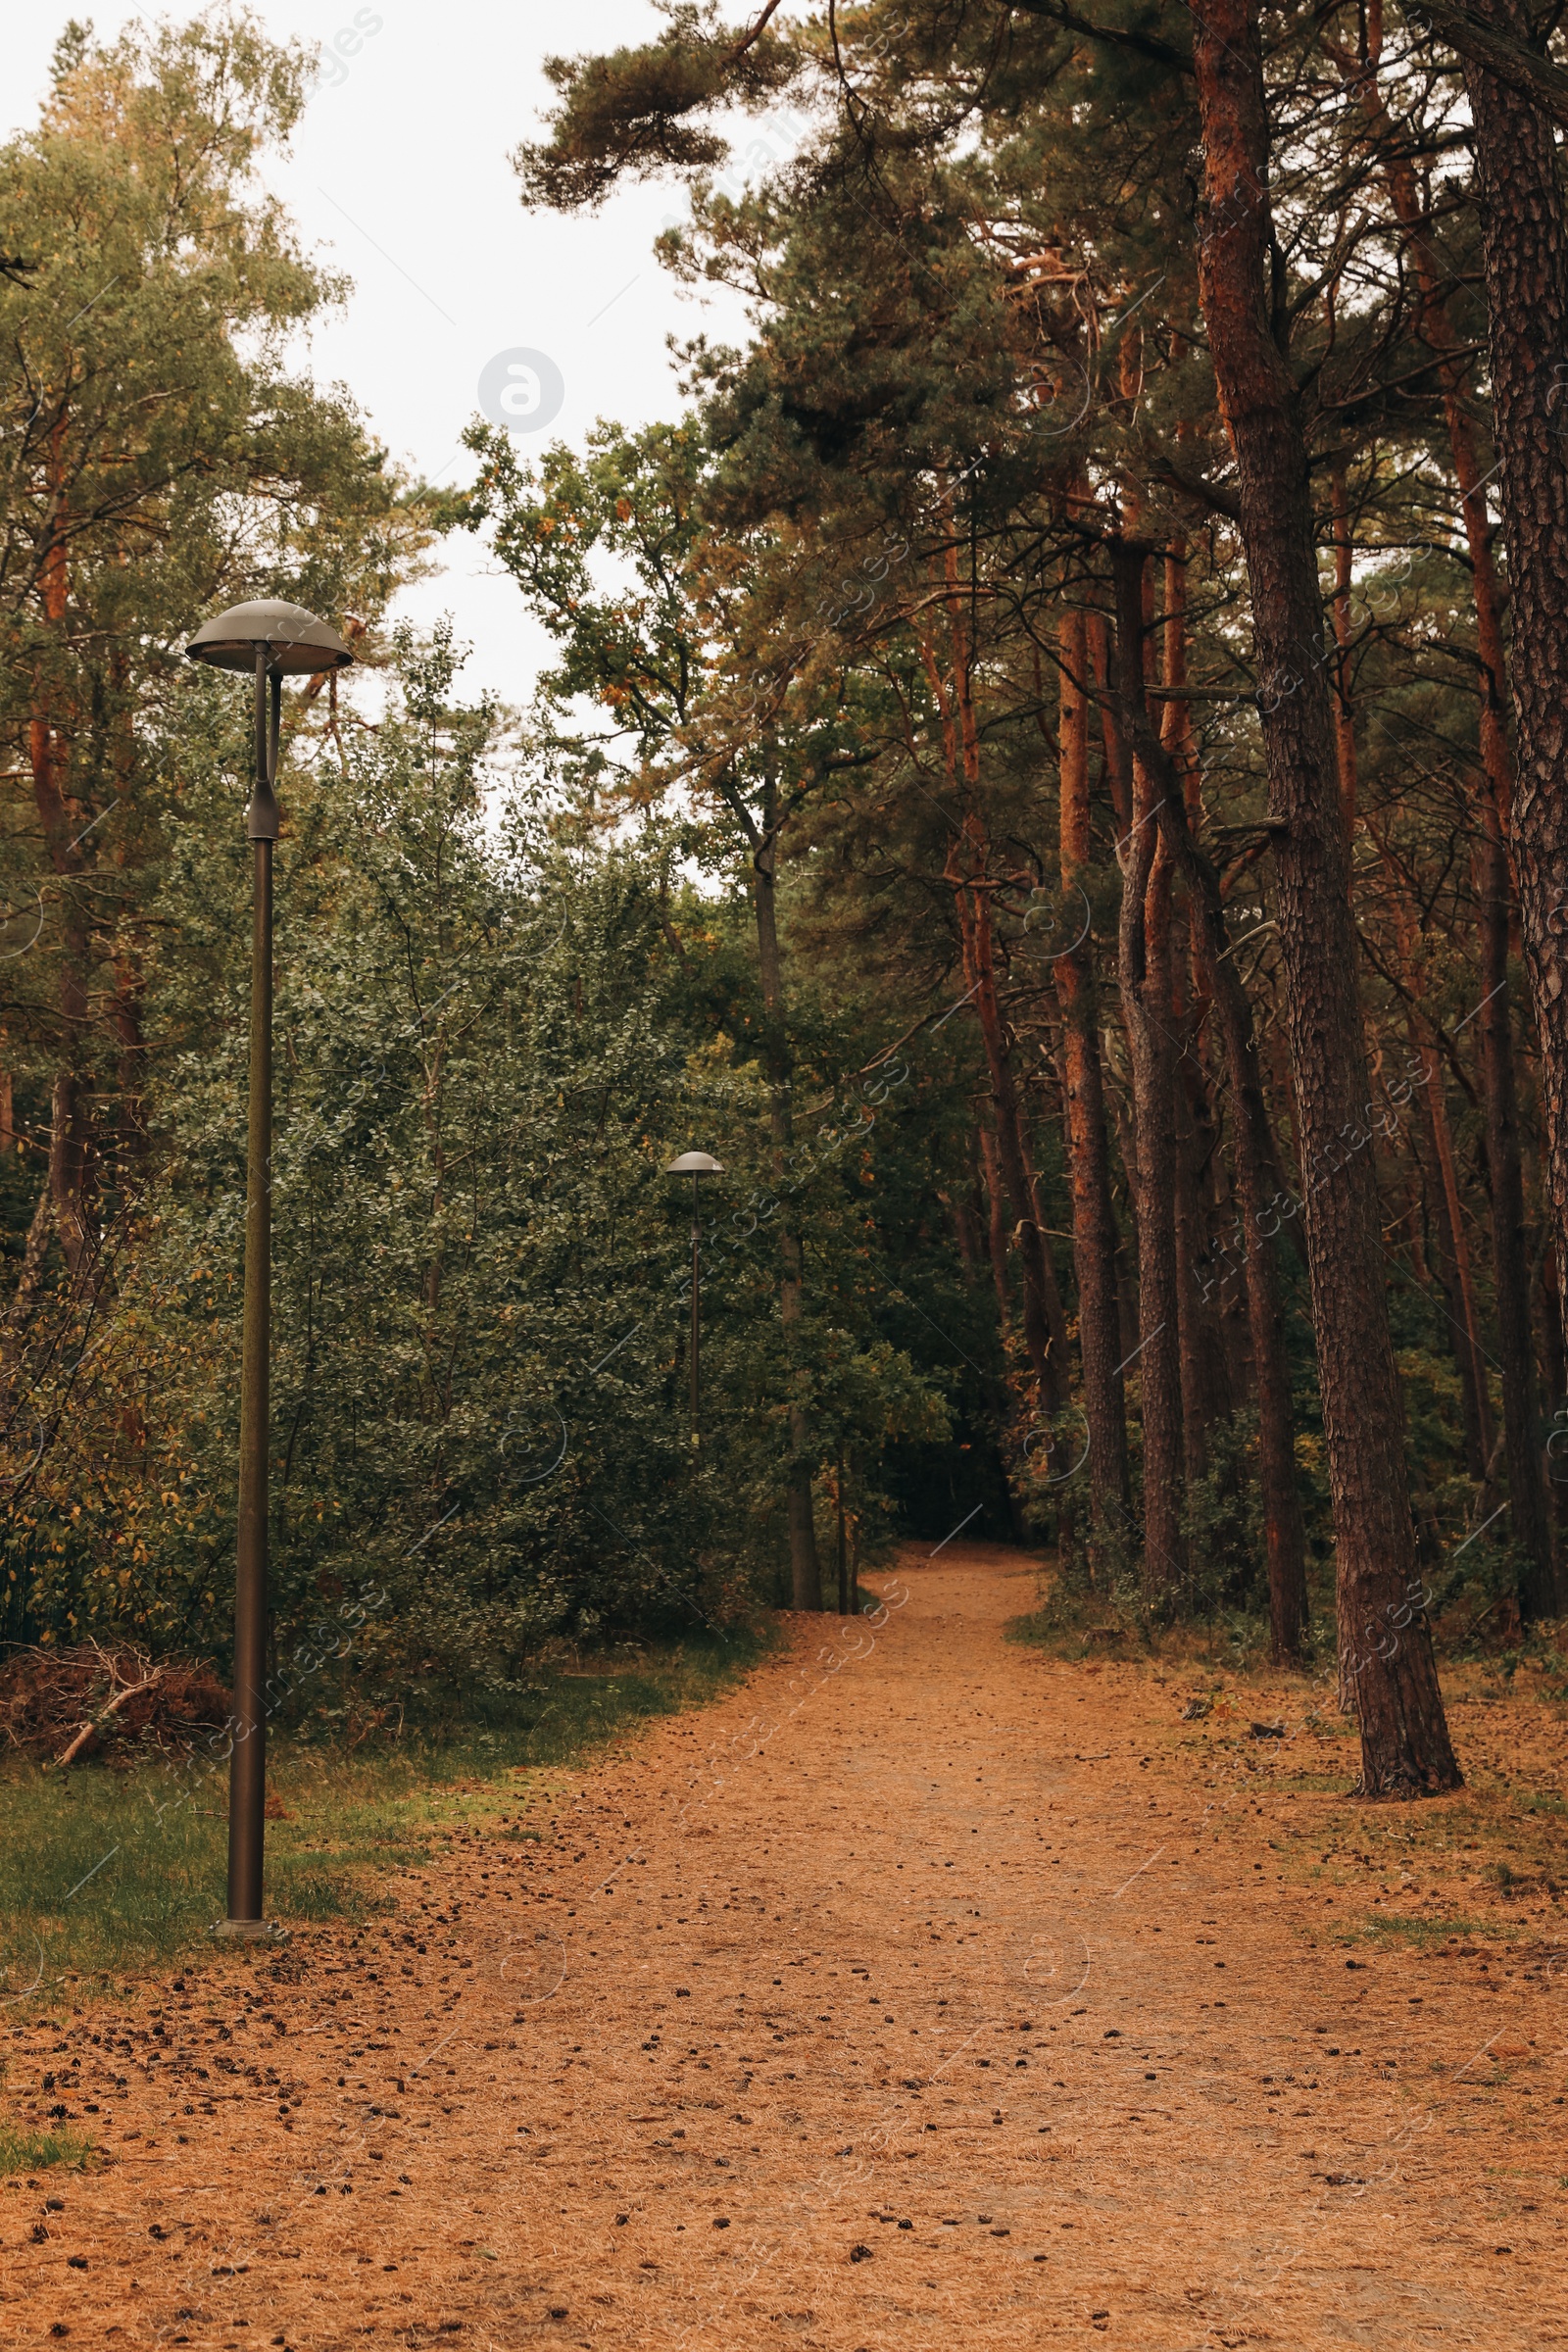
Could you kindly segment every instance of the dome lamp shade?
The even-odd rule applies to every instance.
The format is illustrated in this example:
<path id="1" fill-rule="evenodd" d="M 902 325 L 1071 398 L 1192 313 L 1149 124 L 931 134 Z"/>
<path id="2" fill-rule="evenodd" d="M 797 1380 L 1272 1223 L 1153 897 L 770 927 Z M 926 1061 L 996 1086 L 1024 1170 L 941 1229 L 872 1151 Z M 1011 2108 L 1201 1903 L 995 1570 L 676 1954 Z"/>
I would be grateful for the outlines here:
<path id="1" fill-rule="evenodd" d="M 272 675 L 317 674 L 351 664 L 356 657 L 335 630 L 304 609 L 281 600 L 259 600 L 237 606 L 202 623 L 186 648 L 188 658 L 221 669 L 254 673 L 259 647 L 267 649 L 267 667 Z"/>

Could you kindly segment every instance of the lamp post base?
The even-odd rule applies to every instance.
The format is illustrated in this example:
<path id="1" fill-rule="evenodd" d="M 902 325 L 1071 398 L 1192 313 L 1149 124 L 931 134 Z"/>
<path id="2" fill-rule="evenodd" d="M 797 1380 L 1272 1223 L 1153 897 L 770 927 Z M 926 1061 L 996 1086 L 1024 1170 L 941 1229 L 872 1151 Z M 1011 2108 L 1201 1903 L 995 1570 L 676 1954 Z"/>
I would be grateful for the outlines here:
<path id="1" fill-rule="evenodd" d="M 261 1943 L 283 1944 L 289 1940 L 289 1932 L 274 1921 L 251 1921 L 224 1919 L 212 1925 L 210 1932 L 216 1939 L 257 1944 Z"/>

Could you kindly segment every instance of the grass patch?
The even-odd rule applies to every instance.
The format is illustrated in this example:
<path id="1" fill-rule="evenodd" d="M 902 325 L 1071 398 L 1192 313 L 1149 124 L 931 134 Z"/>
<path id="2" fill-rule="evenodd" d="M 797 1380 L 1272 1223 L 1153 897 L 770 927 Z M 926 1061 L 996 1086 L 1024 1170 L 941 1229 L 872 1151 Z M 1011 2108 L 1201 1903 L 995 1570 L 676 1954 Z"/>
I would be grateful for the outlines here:
<path id="1" fill-rule="evenodd" d="M 1494 1922 L 1480 1923 L 1463 1915 L 1425 1917 L 1372 1917 L 1362 1922 L 1357 1932 L 1363 1938 L 1427 1948 L 1456 1937 L 1473 1937 L 1481 1934 L 1494 1939 L 1514 1932 Z M 1340 1940 L 1349 1940 L 1350 1936 L 1341 1932 Z"/>
<path id="2" fill-rule="evenodd" d="M 71 2131 L 27 2132 L 0 2120 L 0 2178 L 60 2166 L 80 2167 L 92 2152 L 94 2144 L 89 2138 Z"/>
<path id="3" fill-rule="evenodd" d="M 446 1833 L 502 1820 L 520 1833 L 519 1813 L 548 1793 L 551 1773 L 582 1763 L 616 1736 L 654 1718 L 713 1699 L 762 1654 L 764 1638 L 737 1632 L 722 1642 L 698 1642 L 546 1672 L 522 1694 L 476 1693 L 434 1705 L 422 1726 L 356 1735 L 345 1717 L 275 1735 L 270 1746 L 267 1908 L 286 1924 L 362 1917 L 385 1903 L 379 1888 L 390 1875 L 429 1858 Z M 0 1854 L 0 1999 L 16 2015 L 57 1999 L 63 1985 L 98 1986 L 208 1946 L 209 1929 L 224 1910 L 227 1767 L 201 1756 L 118 1770 L 88 1763 L 66 1773 L 13 1761 L 0 1777 L 6 1835 Z"/>

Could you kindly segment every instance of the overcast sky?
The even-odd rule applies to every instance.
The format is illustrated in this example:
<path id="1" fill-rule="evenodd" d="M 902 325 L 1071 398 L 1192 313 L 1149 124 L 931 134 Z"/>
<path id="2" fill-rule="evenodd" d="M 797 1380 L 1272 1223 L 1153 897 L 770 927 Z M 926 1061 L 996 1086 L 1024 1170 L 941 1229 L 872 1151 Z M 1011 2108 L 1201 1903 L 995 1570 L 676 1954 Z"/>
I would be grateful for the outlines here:
<path id="1" fill-rule="evenodd" d="M 559 413 L 544 431 L 529 425 L 543 375 L 546 400 L 557 392 L 548 371 L 521 362 L 501 379 L 523 449 L 560 437 L 576 443 L 600 415 L 641 424 L 678 406 L 665 339 L 707 329 L 734 340 L 742 326 L 737 305 L 699 303 L 679 291 L 652 258 L 652 239 L 684 208 L 677 188 L 656 183 L 629 188 L 593 217 L 567 220 L 523 213 L 508 152 L 534 132 L 550 92 L 541 65 L 549 52 L 601 49 L 648 37 L 660 23 L 648 0 L 575 0 L 559 7 L 478 0 L 357 7 L 338 0 L 289 5 L 264 0 L 253 11 L 274 36 L 318 42 L 329 57 L 286 159 L 269 165 L 267 177 L 290 208 L 305 239 L 355 280 L 348 308 L 316 333 L 307 361 L 318 379 L 343 381 L 394 455 L 445 481 L 464 478 L 460 435 L 479 405 L 481 375 L 506 353 L 538 353 L 559 371 Z M 474 651 L 464 679 L 521 704 L 546 642 L 524 625 L 517 590 L 490 567 L 479 543 L 464 537 L 445 545 L 443 574 L 408 593 L 402 608 L 424 621 L 449 609 Z M 197 14 L 76 3 L 78 11 L 47 5 L 17 13 L 6 40 L 11 129 L 35 121 L 55 42 L 73 13 L 90 14 L 100 39 L 135 19 Z"/>

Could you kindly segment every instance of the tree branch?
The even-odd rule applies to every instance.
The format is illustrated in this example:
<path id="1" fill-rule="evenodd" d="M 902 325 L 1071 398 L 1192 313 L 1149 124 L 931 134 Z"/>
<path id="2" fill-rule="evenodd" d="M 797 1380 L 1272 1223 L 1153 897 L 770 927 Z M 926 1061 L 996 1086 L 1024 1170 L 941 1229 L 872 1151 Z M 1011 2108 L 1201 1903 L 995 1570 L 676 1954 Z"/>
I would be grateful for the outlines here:
<path id="1" fill-rule="evenodd" d="M 1060 0 L 1010 0 L 1010 5 L 1025 13 L 1052 21 L 1066 29 L 1108 45 L 1123 48 L 1153 62 L 1160 63 L 1190 76 L 1196 72 L 1191 54 L 1153 35 L 1119 28 L 1096 25 Z"/>
<path id="2" fill-rule="evenodd" d="M 1451 0 L 1412 0 L 1405 10 L 1406 21 L 1418 39 L 1426 31 L 1458 52 L 1460 56 L 1514 89 L 1558 122 L 1568 124 L 1568 74 L 1525 42 Z"/>

